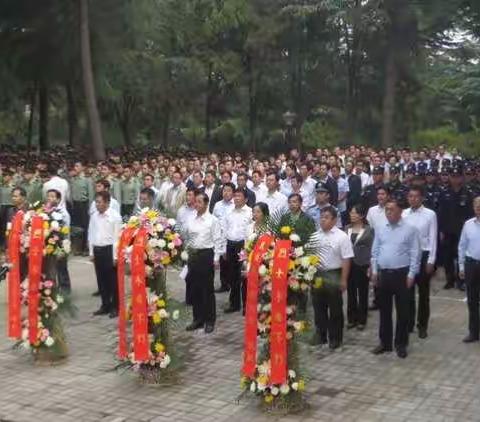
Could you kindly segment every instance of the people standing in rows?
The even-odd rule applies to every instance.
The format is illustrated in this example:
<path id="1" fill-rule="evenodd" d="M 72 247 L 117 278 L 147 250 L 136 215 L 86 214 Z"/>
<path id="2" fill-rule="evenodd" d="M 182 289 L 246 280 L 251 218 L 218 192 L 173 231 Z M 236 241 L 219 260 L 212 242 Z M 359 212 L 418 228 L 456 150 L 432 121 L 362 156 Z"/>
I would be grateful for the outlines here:
<path id="1" fill-rule="evenodd" d="M 268 205 L 270 212 L 271 216 L 277 215 L 287 210 L 288 205 L 288 201 L 286 196 L 279 192 L 279 184 L 280 178 L 278 174 L 272 172 L 267 175 L 266 181 L 267 191 L 265 195 L 262 199 L 262 202 L 264 202 Z"/>
<path id="2" fill-rule="evenodd" d="M 408 194 L 408 198 L 409 208 L 403 211 L 402 218 L 409 224 L 417 228 L 420 238 L 422 255 L 419 270 L 415 278 L 414 284 L 411 288 L 410 305 L 409 333 L 413 332 L 416 320 L 416 298 L 415 286 L 418 286 L 418 312 L 417 325 L 419 338 L 423 339 L 427 337 L 427 333 L 430 314 L 430 281 L 435 269 L 435 265 L 437 252 L 438 230 L 437 217 L 434 211 L 423 206 L 424 198 L 424 192 L 422 188 L 415 187 L 411 187 Z"/>
<path id="3" fill-rule="evenodd" d="M 155 194 L 153 190 L 149 188 L 142 188 L 138 196 L 138 205 L 135 210 L 135 214 L 139 214 L 145 209 L 157 209 L 156 207 L 155 198 Z"/>
<path id="4" fill-rule="evenodd" d="M 255 194 L 257 203 L 258 202 L 265 202 L 265 199 L 268 191 L 263 179 L 262 173 L 258 170 L 254 170 L 252 173 L 252 184 L 250 188 Z"/>
<path id="5" fill-rule="evenodd" d="M 347 199 L 349 192 L 349 185 L 346 179 L 342 177 L 340 173 L 340 166 L 335 164 L 331 168 L 331 173 L 332 177 L 337 184 L 338 198 L 337 209 L 339 213 L 342 226 L 343 228 L 346 224 L 347 220 Z"/>
<path id="6" fill-rule="evenodd" d="M 351 263 L 351 259 L 354 255 L 351 242 L 346 233 L 337 227 L 338 212 L 332 205 L 322 209 L 320 221 L 320 228 L 317 238 L 323 248 L 320 274 L 322 281 L 322 286 L 312 290 L 312 302 L 314 311 L 315 327 L 316 332 L 311 342 L 312 345 L 320 345 L 328 343 L 331 350 L 335 350 L 343 344 L 343 332 L 344 320 L 342 295 L 347 286 Z"/>
<path id="7" fill-rule="evenodd" d="M 460 279 L 464 280 L 466 287 L 468 310 L 468 327 L 469 333 L 462 341 L 466 343 L 470 343 L 479 341 L 480 329 L 480 318 L 479 314 L 480 296 L 480 195 L 473 200 L 474 217 L 466 221 L 462 229 L 458 247 L 459 267 L 459 275 Z"/>
<path id="8" fill-rule="evenodd" d="M 182 228 L 186 226 L 189 220 L 196 215 L 196 210 L 195 206 L 196 200 L 196 195 L 200 192 L 194 188 L 188 188 L 186 194 L 186 200 L 185 204 L 181 206 L 176 216 L 176 223 L 178 227 L 179 232 L 182 232 Z"/>
<path id="9" fill-rule="evenodd" d="M 377 205 L 377 189 L 384 184 L 384 167 L 374 167 L 372 171 L 372 181 L 373 183 L 366 186 L 363 192 L 362 197 L 362 205 L 367 209 Z"/>
<path id="10" fill-rule="evenodd" d="M 120 190 L 121 202 L 121 214 L 122 218 L 128 218 L 134 213 L 135 209 L 135 205 L 140 193 L 140 188 L 138 180 L 134 176 L 131 166 L 124 166 L 123 177 Z"/>
<path id="11" fill-rule="evenodd" d="M 96 211 L 91 215 L 88 233 L 89 251 L 89 255 L 94 264 L 98 288 L 101 299 L 101 305 L 99 309 L 93 313 L 95 316 L 108 314 L 112 318 L 118 317 L 118 295 L 116 271 L 116 251 L 122 224 L 122 220 L 118 211 L 110 206 L 110 194 L 106 191 L 102 191 L 95 194 L 95 201 Z"/>
<path id="12" fill-rule="evenodd" d="M 385 226 L 379 226 L 375 231 L 374 241 L 372 249 L 371 270 L 371 281 L 377 285 L 380 314 L 379 337 L 380 343 L 373 351 L 374 355 L 393 351 L 392 306 L 395 299 L 396 321 L 395 339 L 394 343 L 398 357 L 406 359 L 409 334 L 408 327 L 410 319 L 409 308 L 411 298 L 410 290 L 414 283 L 415 277 L 419 269 L 421 254 L 420 242 L 418 230 L 402 219 L 402 208 L 398 202 L 390 199 L 386 204 L 385 209 L 388 222 Z"/>
<path id="13" fill-rule="evenodd" d="M 96 181 L 95 186 L 95 198 L 97 193 L 104 192 L 110 193 L 110 181 L 103 179 Z M 110 207 L 120 214 L 121 211 L 119 202 L 114 198 L 110 196 L 109 207 Z M 97 211 L 96 200 L 94 199 L 89 208 L 89 212 L 90 218 Z"/>
<path id="14" fill-rule="evenodd" d="M 321 211 L 325 208 L 331 206 L 330 199 L 330 190 L 326 184 L 322 182 L 318 182 L 316 186 L 316 201 L 315 205 L 311 207 L 306 210 L 306 214 L 313 220 L 318 230 L 320 227 L 320 223 Z M 337 227 L 341 227 L 341 221 L 337 218 Z"/>
<path id="15" fill-rule="evenodd" d="M 349 274 L 347 292 L 347 329 L 357 328 L 360 331 L 364 330 L 367 322 L 368 312 L 369 276 L 369 271 L 374 234 L 373 230 L 366 222 L 365 209 L 359 204 L 352 207 L 349 214 L 350 220 L 350 225 L 346 227 L 346 233 L 352 244 L 354 254 Z"/>
<path id="16" fill-rule="evenodd" d="M 248 177 L 246 173 L 239 173 L 237 176 L 237 190 L 239 189 L 243 191 L 244 191 L 246 199 L 246 205 L 251 208 L 255 205 L 256 201 L 256 196 L 254 192 L 250 189 L 247 187 Z"/>
<path id="17" fill-rule="evenodd" d="M 225 253 L 221 225 L 217 218 L 208 212 L 208 205 L 209 199 L 206 194 L 202 193 L 196 196 L 196 216 L 189 220 L 183 234 L 188 250 L 188 271 L 186 281 L 191 292 L 193 311 L 193 322 L 186 327 L 187 331 L 192 331 L 203 328 L 207 334 L 213 332 L 216 318 L 216 306 L 214 290 L 214 272 L 219 263 L 219 257 Z"/>
<path id="18" fill-rule="evenodd" d="M 220 186 L 216 182 L 216 176 L 215 171 L 211 170 L 206 170 L 205 177 L 203 187 L 200 192 L 206 193 L 209 198 L 209 212 L 213 214 L 213 209 L 216 203 L 222 199 L 222 190 Z"/>
<path id="19" fill-rule="evenodd" d="M 319 168 L 319 172 L 316 178 L 317 181 L 322 183 L 327 186 L 330 193 L 330 202 L 333 206 L 337 206 L 338 198 L 338 186 L 336 182 L 329 174 L 330 170 L 330 166 L 326 163 L 320 163 Z"/>
<path id="20" fill-rule="evenodd" d="M 167 192 L 164 205 L 166 214 L 170 216 L 176 216 L 178 211 L 185 201 L 186 191 L 186 187 L 183 182 L 182 175 L 179 171 L 175 171 L 172 176 L 172 185 Z"/>
<path id="21" fill-rule="evenodd" d="M 362 188 L 362 182 L 360 176 L 356 175 L 353 171 L 354 169 L 354 165 L 352 161 L 348 161 L 345 165 L 345 177 L 348 183 L 349 187 L 349 191 L 347 197 L 347 202 L 346 204 L 348 213 L 354 205 L 359 204 L 361 200 Z"/>
<path id="22" fill-rule="evenodd" d="M 61 201 L 59 206 L 66 208 L 67 204 L 71 200 L 70 189 L 68 182 L 64 178 L 57 176 L 57 168 L 52 165 L 48 166 L 48 181 L 44 182 L 42 190 L 43 194 L 43 198 L 46 200 L 47 192 L 52 189 L 57 190 L 61 195 Z"/>

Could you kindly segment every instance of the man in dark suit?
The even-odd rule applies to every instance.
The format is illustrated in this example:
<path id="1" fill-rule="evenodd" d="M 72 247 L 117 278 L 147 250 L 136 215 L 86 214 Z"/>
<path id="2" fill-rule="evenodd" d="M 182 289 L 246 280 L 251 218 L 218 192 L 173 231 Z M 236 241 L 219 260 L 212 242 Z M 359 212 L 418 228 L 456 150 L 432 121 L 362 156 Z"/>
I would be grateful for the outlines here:
<path id="1" fill-rule="evenodd" d="M 204 184 L 200 191 L 201 193 L 205 193 L 209 198 L 209 212 L 212 213 L 215 205 L 218 201 L 222 200 L 222 187 L 216 183 L 216 175 L 213 170 L 209 170 L 205 173 Z"/>
<path id="2" fill-rule="evenodd" d="M 347 196 L 347 210 L 350 211 L 353 206 L 359 203 L 361 199 L 362 187 L 361 178 L 357 175 L 353 173 L 353 163 L 350 161 L 348 161 L 345 166 L 346 178 L 348 182 L 349 186 L 349 192 Z"/>
<path id="3" fill-rule="evenodd" d="M 336 206 L 338 202 L 338 185 L 336 181 L 329 175 L 330 167 L 327 163 L 321 163 L 319 167 L 319 172 L 316 178 L 317 181 L 322 183 L 326 185 L 330 193 L 330 204 Z"/>
<path id="4" fill-rule="evenodd" d="M 256 196 L 254 192 L 247 187 L 248 176 L 244 173 L 240 173 L 237 177 L 237 189 L 241 189 L 245 194 L 246 199 L 246 203 L 248 207 L 253 208 L 256 202 Z"/>

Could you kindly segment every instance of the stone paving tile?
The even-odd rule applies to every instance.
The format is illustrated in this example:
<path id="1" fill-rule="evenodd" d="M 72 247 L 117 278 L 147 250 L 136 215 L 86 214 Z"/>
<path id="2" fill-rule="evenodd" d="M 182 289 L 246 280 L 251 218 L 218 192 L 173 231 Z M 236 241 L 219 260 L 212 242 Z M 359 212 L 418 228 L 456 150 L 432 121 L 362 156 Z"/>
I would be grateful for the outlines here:
<path id="1" fill-rule="evenodd" d="M 401 361 L 393 354 L 376 357 L 369 352 L 377 343 L 377 313 L 371 313 L 367 329 L 363 332 L 347 331 L 342 351 L 332 353 L 326 349 L 315 349 L 302 342 L 302 367 L 308 378 L 306 397 L 310 406 L 300 415 L 265 414 L 259 409 L 255 400 L 244 399 L 238 404 L 240 360 L 242 349 L 243 320 L 240 315 L 223 315 L 221 310 L 227 299 L 226 295 L 217 295 L 218 322 L 214 334 L 176 332 L 176 342 L 187 355 L 178 385 L 166 386 L 141 385 L 134 375 L 113 372 L 116 323 L 106 318 L 94 318 L 91 314 L 98 306 L 98 300 L 91 297 L 95 284 L 92 265 L 81 258 L 73 258 L 70 262 L 75 302 L 79 310 L 78 318 L 66 323 L 71 355 L 65 364 L 54 367 L 33 365 L 29 356 L 11 349 L 12 344 L 5 336 L 5 318 L 0 321 L 0 421 L 97 422 L 163 422 L 252 421 L 256 422 L 287 421 L 355 421 L 364 422 L 387 421 L 480 421 L 480 345 L 464 345 L 461 341 L 466 329 L 466 305 L 461 292 L 441 290 L 443 279 L 435 279 L 432 290 L 432 318 L 429 338 L 423 341 L 412 335 L 409 358 Z M 181 301 L 184 293 L 182 282 L 173 271 L 168 277 L 173 295 Z M 0 289 L 0 315 L 5 315 L 5 289 L 3 284 Z"/>

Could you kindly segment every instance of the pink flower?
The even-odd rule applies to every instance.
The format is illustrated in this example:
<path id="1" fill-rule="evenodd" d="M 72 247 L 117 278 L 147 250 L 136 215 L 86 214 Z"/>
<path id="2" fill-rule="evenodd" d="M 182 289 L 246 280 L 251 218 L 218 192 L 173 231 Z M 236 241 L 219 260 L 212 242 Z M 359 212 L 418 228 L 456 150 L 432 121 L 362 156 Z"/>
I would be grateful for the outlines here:
<path id="1" fill-rule="evenodd" d="M 243 248 L 238 255 L 239 256 L 239 260 L 242 261 L 246 261 L 247 257 L 247 254 L 245 250 Z"/>
<path id="2" fill-rule="evenodd" d="M 54 286 L 54 282 L 50 280 L 47 280 L 43 283 L 45 288 L 52 288 Z"/>
<path id="3" fill-rule="evenodd" d="M 180 247 L 183 243 L 180 237 L 178 237 L 174 239 L 173 242 L 175 246 L 176 247 Z"/>

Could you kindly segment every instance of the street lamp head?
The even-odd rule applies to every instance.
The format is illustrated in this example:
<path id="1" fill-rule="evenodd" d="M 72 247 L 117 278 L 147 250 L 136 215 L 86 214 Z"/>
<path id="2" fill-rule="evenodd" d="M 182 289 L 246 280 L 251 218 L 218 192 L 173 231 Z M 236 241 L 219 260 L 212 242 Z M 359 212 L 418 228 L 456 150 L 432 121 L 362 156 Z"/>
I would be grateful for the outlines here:
<path id="1" fill-rule="evenodd" d="M 283 118 L 286 125 L 289 127 L 293 126 L 294 123 L 296 118 L 296 113 L 289 111 L 288 111 L 283 114 Z"/>

